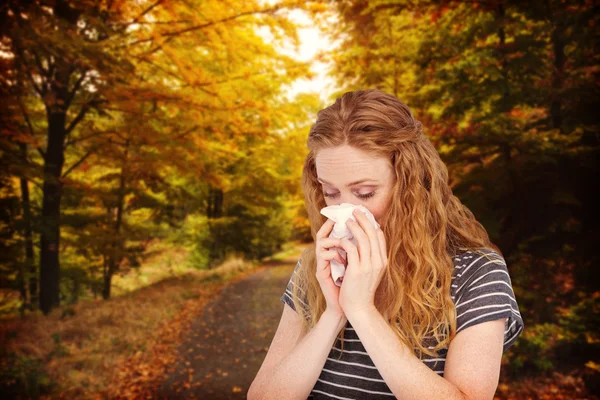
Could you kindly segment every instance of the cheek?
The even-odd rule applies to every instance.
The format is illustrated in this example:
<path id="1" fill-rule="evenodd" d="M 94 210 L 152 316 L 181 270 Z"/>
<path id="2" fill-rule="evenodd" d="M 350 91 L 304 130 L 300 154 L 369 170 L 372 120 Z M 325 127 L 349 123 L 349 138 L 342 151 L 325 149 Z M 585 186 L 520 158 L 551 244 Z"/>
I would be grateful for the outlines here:
<path id="1" fill-rule="evenodd" d="M 390 199 L 391 198 L 387 197 L 386 198 L 379 201 L 369 207 L 369 211 L 373 214 L 377 222 L 378 222 L 379 224 L 383 217 L 388 205 Z"/>
<path id="2" fill-rule="evenodd" d="M 376 221 L 379 222 L 380 222 L 383 215 L 383 210 L 377 209 L 373 211 L 372 212 L 374 216 Z"/>
<path id="3" fill-rule="evenodd" d="M 382 216 L 383 216 L 383 212 L 384 210 L 381 204 L 377 203 L 378 204 L 364 204 L 373 215 L 376 221 L 379 222 Z"/>

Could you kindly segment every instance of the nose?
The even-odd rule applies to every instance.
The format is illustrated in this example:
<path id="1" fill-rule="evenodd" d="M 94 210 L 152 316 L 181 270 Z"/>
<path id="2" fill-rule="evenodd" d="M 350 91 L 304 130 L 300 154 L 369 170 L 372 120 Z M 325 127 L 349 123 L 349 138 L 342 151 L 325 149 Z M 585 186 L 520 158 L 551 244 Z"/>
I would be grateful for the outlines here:
<path id="1" fill-rule="evenodd" d="M 340 197 L 338 199 L 339 203 L 336 204 L 347 203 L 348 203 L 356 205 L 361 205 L 362 203 L 359 198 L 358 200 L 352 193 L 340 193 Z"/>

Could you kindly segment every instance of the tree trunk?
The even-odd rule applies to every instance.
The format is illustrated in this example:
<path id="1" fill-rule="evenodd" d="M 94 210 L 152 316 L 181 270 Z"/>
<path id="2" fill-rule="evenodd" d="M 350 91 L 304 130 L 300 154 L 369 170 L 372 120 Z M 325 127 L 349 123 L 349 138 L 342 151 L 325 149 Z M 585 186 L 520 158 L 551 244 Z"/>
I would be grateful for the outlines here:
<path id="1" fill-rule="evenodd" d="M 126 180 L 128 157 L 128 150 L 129 142 L 127 141 L 125 145 L 125 150 L 123 162 L 120 175 L 115 223 L 114 227 L 115 239 L 111 244 L 109 248 L 109 253 L 107 259 L 107 269 L 105 270 L 103 291 L 102 295 L 105 300 L 110 298 L 112 277 L 117 270 L 122 260 L 123 251 L 122 250 L 124 245 L 120 238 L 120 230 L 122 223 L 124 208 L 124 201 L 126 189 Z"/>
<path id="2" fill-rule="evenodd" d="M 553 129 L 559 129 L 560 133 L 564 133 L 562 121 L 562 99 L 561 90 L 563 85 L 565 70 L 565 55 L 564 50 L 565 44 L 564 37 L 564 29 L 560 21 L 555 24 L 551 36 L 554 54 L 554 67 L 552 73 L 552 94 L 550 110 Z"/>
<path id="3" fill-rule="evenodd" d="M 207 204 L 207 209 L 206 213 L 208 218 L 218 218 L 222 216 L 223 196 L 223 191 L 219 188 L 210 187 L 208 199 Z"/>
<path id="4" fill-rule="evenodd" d="M 110 287 L 111 278 L 112 278 L 109 271 L 110 271 L 110 256 L 106 256 L 105 258 L 104 256 L 103 269 L 103 283 L 102 290 L 101 294 L 104 300 L 106 300 L 110 298 L 110 293 L 111 285 Z"/>
<path id="5" fill-rule="evenodd" d="M 62 194 L 62 185 L 61 178 L 64 161 L 64 143 L 67 132 L 66 123 L 66 115 L 70 97 L 69 88 L 70 75 L 76 70 L 67 60 L 57 59 L 54 64 L 55 72 L 50 76 L 45 77 L 49 85 L 48 92 L 44 99 L 48 123 L 48 136 L 47 147 L 44 161 L 43 192 L 43 201 L 41 219 L 40 256 L 40 308 L 46 316 L 54 308 L 60 305 L 59 287 L 60 277 L 59 251 L 60 247 L 60 206 Z M 54 12 L 57 17 L 69 22 L 71 26 L 75 26 L 80 12 L 72 8 L 67 2 L 60 0 L 55 3 Z"/>
<path id="6" fill-rule="evenodd" d="M 506 141 L 500 144 L 501 153 L 505 164 L 505 169 L 510 186 L 509 190 L 511 202 L 506 220 L 503 223 L 501 234 L 498 243 L 504 254 L 508 255 L 512 253 L 521 239 L 521 226 L 522 202 L 519 178 L 511 156 L 512 148 L 509 142 L 509 138 L 505 138 Z M 497 7 L 495 17 L 498 23 L 499 48 L 498 53 L 500 60 L 500 72 L 502 76 L 502 83 L 500 105 L 497 112 L 506 113 L 511 108 L 510 97 L 511 93 L 506 52 L 505 11 L 504 6 L 501 2 Z"/>
<path id="7" fill-rule="evenodd" d="M 111 267 L 112 261 L 111 263 L 112 258 L 108 259 L 107 267 L 105 270 L 103 283 L 102 296 L 104 300 L 108 300 L 110 297 L 111 288 L 112 272 L 111 273 L 112 265 Z"/>
<path id="8" fill-rule="evenodd" d="M 42 225 L 40 245 L 41 250 L 40 271 L 40 309 L 47 315 L 52 309 L 60 305 L 59 294 L 60 267 L 59 262 L 60 230 L 60 205 L 62 193 L 62 186 L 60 179 L 64 162 L 64 152 L 63 148 L 65 136 L 65 112 L 49 107 L 48 126 L 48 145 L 46 153 L 44 168 L 42 219 Z"/>
<path id="9" fill-rule="evenodd" d="M 28 182 L 25 178 L 20 178 L 21 192 L 21 200 L 25 226 L 23 232 L 25 240 L 25 256 L 26 261 L 23 275 L 22 290 L 23 302 L 26 308 L 33 309 L 33 305 L 37 304 L 38 300 L 37 283 L 37 271 L 35 266 L 34 257 L 33 239 L 30 200 Z M 20 144 L 21 155 L 26 159 L 27 146 L 24 142 Z M 27 276 L 29 279 L 27 282 Z"/>

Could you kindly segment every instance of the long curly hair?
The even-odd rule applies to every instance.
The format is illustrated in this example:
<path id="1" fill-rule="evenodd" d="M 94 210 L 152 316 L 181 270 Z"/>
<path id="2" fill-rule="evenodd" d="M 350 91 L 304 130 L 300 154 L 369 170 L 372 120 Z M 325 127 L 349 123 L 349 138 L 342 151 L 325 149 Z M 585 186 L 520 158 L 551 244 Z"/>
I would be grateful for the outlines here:
<path id="1" fill-rule="evenodd" d="M 317 232 L 328 219 L 319 212 L 326 204 L 321 186 L 317 179 L 315 157 L 321 149 L 349 145 L 374 156 L 388 158 L 396 175 L 391 200 L 380 222 L 386 238 L 388 263 L 374 298 L 374 304 L 403 343 L 414 350 L 421 360 L 423 353 L 436 358 L 439 349 L 447 348 L 456 333 L 456 310 L 450 294 L 451 279 L 454 266 L 452 256 L 463 250 L 490 248 L 502 255 L 499 248 L 492 243 L 485 229 L 475 218 L 472 212 L 453 194 L 448 182 L 448 171 L 436 150 L 424 133 L 422 124 L 413 115 L 407 105 L 394 96 L 379 90 L 373 89 L 345 93 L 332 104 L 318 112 L 316 121 L 311 127 L 307 144 L 309 151 L 303 167 L 302 182 L 313 242 L 302 254 L 292 290 L 292 299 L 303 320 L 302 330 L 307 333 L 318 321 L 327 305 L 316 277 L 315 239 Z M 427 347 L 433 343 L 425 338 L 435 338 L 433 351 Z M 340 329 L 338 338 L 344 338 L 344 329 Z"/>

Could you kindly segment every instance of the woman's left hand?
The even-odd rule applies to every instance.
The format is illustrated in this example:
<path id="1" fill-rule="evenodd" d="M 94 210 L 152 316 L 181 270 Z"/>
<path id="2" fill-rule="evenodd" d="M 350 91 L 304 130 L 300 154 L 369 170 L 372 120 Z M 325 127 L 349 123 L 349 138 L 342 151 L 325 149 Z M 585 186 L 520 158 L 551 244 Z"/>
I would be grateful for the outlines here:
<path id="1" fill-rule="evenodd" d="M 382 230 L 373 227 L 364 213 L 357 209 L 353 213 L 359 224 L 350 219 L 345 224 L 359 243 L 357 247 L 347 238 L 341 239 L 340 246 L 344 249 L 348 261 L 340 290 L 338 302 L 348 319 L 359 313 L 377 311 L 374 305 L 374 298 L 375 292 L 380 283 L 384 270 L 387 266 L 387 251 L 385 237 Z"/>

